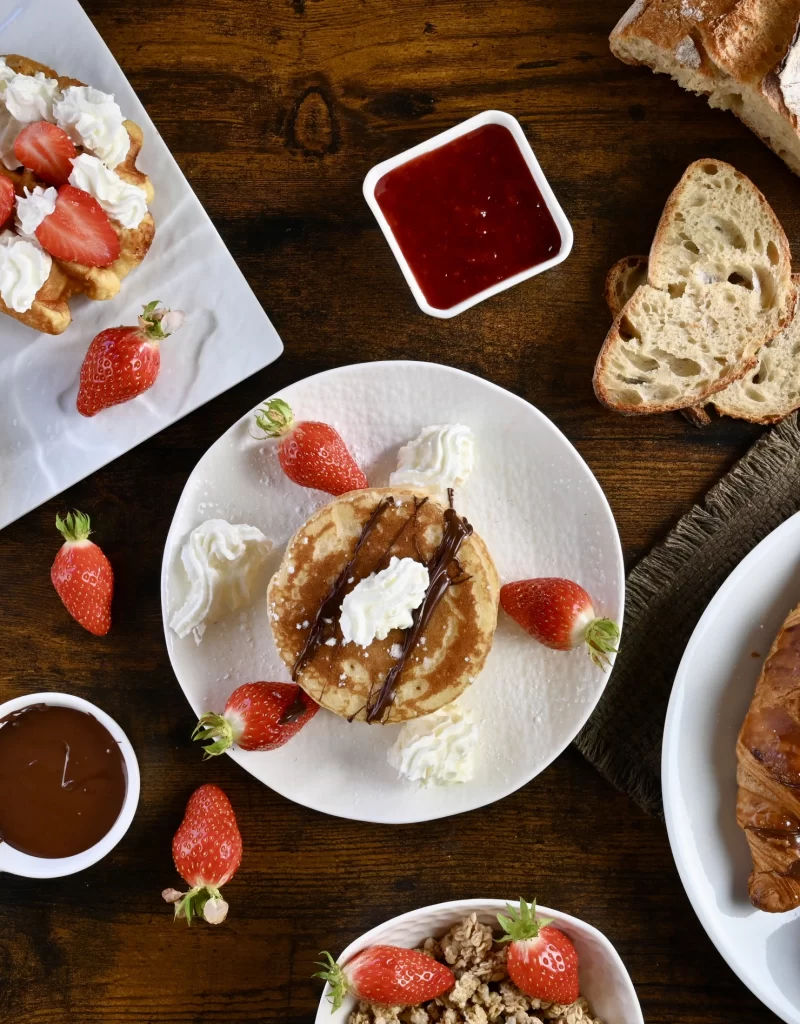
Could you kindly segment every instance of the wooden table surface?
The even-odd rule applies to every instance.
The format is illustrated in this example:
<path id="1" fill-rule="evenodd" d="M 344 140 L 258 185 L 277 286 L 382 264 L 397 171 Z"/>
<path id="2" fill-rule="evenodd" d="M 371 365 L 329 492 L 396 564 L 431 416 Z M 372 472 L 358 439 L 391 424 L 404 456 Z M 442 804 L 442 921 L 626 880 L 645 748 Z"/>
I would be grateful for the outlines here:
<path id="1" fill-rule="evenodd" d="M 593 397 L 590 373 L 609 321 L 601 293 L 607 267 L 622 255 L 646 251 L 665 197 L 689 162 L 705 155 L 732 161 L 764 190 L 792 238 L 800 237 L 797 179 L 730 115 L 716 112 L 666 79 L 616 62 L 606 42 L 625 0 L 86 0 L 87 8 L 286 343 L 285 356 L 265 370 L 0 533 L 0 700 L 38 690 L 68 690 L 99 703 L 126 728 L 142 764 L 142 800 L 130 833 L 106 861 L 70 880 L 39 882 L 4 875 L 0 897 L 0 1020 L 9 1024 L 299 1024 L 313 1019 L 321 985 L 309 978 L 319 949 L 338 951 L 364 930 L 416 906 L 457 898 L 529 895 L 592 922 L 612 940 L 628 966 L 649 1023 L 775 1021 L 728 969 L 696 920 L 674 868 L 663 823 L 646 817 L 570 749 L 540 777 L 493 807 L 433 823 L 392 828 L 338 820 L 288 803 L 223 757 L 205 766 L 187 741 L 194 719 L 171 671 L 162 635 L 159 595 L 160 559 L 171 516 L 188 475 L 202 453 L 231 423 L 268 393 L 321 370 L 364 360 L 409 357 L 449 363 L 485 377 L 533 402 L 563 430 L 594 470 L 612 505 L 629 565 L 658 540 L 751 444 L 759 429 L 721 420 L 699 432 L 678 416 L 623 419 L 601 408 Z M 360 192 L 368 167 L 488 107 L 518 116 L 575 230 L 575 248 L 565 264 L 447 322 L 419 312 Z M 232 916 L 219 928 L 174 924 L 159 891 L 177 882 L 169 845 L 190 791 L 204 779 L 222 784 L 238 812 L 246 847 L 242 868 L 228 890 Z M 68 618 L 49 582 L 49 567 L 58 545 L 53 516 L 69 506 L 91 512 L 118 577 L 114 627 L 105 639 L 93 639 Z"/>

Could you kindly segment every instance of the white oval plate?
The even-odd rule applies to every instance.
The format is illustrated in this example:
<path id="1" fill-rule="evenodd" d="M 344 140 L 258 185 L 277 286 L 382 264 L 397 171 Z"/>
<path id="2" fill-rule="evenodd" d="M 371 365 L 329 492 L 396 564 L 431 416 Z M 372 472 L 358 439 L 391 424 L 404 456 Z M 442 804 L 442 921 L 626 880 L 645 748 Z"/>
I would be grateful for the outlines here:
<path id="1" fill-rule="evenodd" d="M 621 621 L 624 599 L 623 561 L 613 516 L 598 483 L 573 447 L 549 420 L 525 401 L 475 376 L 437 364 L 401 361 L 368 363 L 328 371 L 282 390 L 298 419 L 324 420 L 339 429 L 373 485 L 386 485 L 400 447 L 430 424 L 463 422 L 472 428 L 477 441 L 475 470 L 455 501 L 486 541 L 504 581 L 534 576 L 561 575 L 578 580 L 593 596 L 598 612 Z M 477 808 L 506 796 L 542 771 L 574 738 L 597 703 L 607 679 L 583 651 L 553 652 L 540 646 L 501 614 L 494 646 L 484 671 L 461 700 L 474 710 L 481 734 L 474 781 L 453 787 L 421 789 L 399 779 L 385 758 L 401 727 L 349 723 L 323 710 L 289 744 L 273 752 L 232 751 L 231 756 L 272 789 L 305 806 L 350 819 L 391 823 L 429 820 Z M 275 544 L 269 572 L 276 570 L 289 537 L 330 497 L 292 484 L 280 470 L 275 443 L 255 440 L 252 414 L 246 416 L 225 433 L 202 458 L 186 484 L 167 539 L 162 570 L 162 607 L 167 644 L 174 671 L 195 713 L 223 708 L 229 692 L 245 681 L 290 679 L 273 645 L 265 600 L 207 629 L 199 646 L 191 635 L 180 641 L 167 625 L 172 610 L 182 602 L 186 586 L 179 552 L 191 529 L 212 516 L 258 526 Z"/>
<path id="2" fill-rule="evenodd" d="M 594 1014 L 606 1021 L 616 1024 L 645 1024 L 633 984 L 619 955 L 609 940 L 594 927 L 574 917 L 539 905 L 536 912 L 540 918 L 548 918 L 571 939 L 578 952 L 580 992 L 587 999 Z M 442 903 L 417 909 L 392 919 L 366 933 L 349 945 L 337 960 L 341 964 L 347 964 L 360 950 L 382 943 L 414 948 L 430 937 L 440 938 L 452 927 L 469 914 L 476 913 L 481 923 L 497 925 L 497 913 L 506 913 L 508 904 L 517 905 L 518 899 L 509 901 L 474 899 Z M 351 996 L 346 996 L 343 1004 L 338 1011 L 333 1012 L 328 996 L 330 989 L 326 983 L 316 1016 L 316 1024 L 345 1024 L 356 1003 Z"/>
<path id="3" fill-rule="evenodd" d="M 775 916 L 754 909 L 747 898 L 747 881 L 752 865 L 746 838 L 736 824 L 736 739 L 749 706 L 763 662 L 787 613 L 800 602 L 800 515 L 795 515 L 770 534 L 743 560 L 722 585 L 698 623 L 676 675 L 666 720 L 662 759 L 663 798 L 671 846 L 684 887 L 703 926 L 731 968 L 759 999 L 788 1024 L 800 1024 L 800 972 L 797 967 L 800 944 L 800 910 Z"/>

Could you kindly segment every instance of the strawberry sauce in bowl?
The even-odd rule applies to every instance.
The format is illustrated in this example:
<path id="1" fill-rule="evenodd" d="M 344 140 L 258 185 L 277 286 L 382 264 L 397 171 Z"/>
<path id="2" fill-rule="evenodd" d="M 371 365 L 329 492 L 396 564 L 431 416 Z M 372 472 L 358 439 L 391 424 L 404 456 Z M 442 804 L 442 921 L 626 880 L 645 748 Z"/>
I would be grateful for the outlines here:
<path id="1" fill-rule="evenodd" d="M 488 111 L 372 169 L 365 180 L 364 193 L 422 310 L 438 317 L 451 317 L 484 299 L 564 260 L 572 247 L 572 230 L 545 178 L 518 122 L 507 113 Z"/>

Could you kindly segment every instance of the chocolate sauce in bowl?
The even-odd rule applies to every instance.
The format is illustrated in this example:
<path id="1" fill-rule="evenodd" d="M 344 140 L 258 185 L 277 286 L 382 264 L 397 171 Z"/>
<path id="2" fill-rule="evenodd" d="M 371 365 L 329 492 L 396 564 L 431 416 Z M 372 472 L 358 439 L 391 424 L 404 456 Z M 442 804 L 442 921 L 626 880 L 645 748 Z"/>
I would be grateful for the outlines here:
<path id="1" fill-rule="evenodd" d="M 125 766 L 118 744 L 104 726 L 91 715 L 68 707 L 39 704 L 12 713 L 0 722 L 0 840 L 26 854 L 44 858 L 61 858 L 76 855 L 95 845 L 111 830 L 122 809 L 127 787 Z"/>

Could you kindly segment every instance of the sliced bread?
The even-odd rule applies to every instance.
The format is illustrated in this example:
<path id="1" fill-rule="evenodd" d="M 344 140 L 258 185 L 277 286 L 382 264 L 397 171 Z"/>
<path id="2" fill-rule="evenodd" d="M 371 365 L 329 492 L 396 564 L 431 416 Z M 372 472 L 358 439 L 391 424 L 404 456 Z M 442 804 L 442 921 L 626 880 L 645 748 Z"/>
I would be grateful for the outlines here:
<path id="1" fill-rule="evenodd" d="M 615 263 L 607 273 L 605 288 L 605 300 L 611 312 L 613 318 L 617 317 L 639 286 L 647 283 L 648 256 L 644 255 L 636 255 L 623 258 Z"/>
<path id="2" fill-rule="evenodd" d="M 719 414 L 762 424 L 771 424 L 779 421 L 800 407 L 800 274 L 792 274 L 792 280 L 796 291 L 794 315 L 787 325 L 759 349 L 757 365 L 747 372 L 745 376 L 712 397 L 711 402 Z M 612 317 L 616 317 L 647 275 L 647 256 L 630 256 L 616 262 L 607 275 L 605 295 Z M 695 426 L 707 426 L 712 419 L 701 405 L 680 410 Z"/>
<path id="3" fill-rule="evenodd" d="M 626 63 L 647 65 L 656 72 L 668 74 L 687 90 L 707 97 L 710 106 L 732 111 L 786 162 L 791 169 L 800 175 L 800 47 L 797 34 L 800 0 L 636 0 L 610 34 L 611 51 Z"/>
<path id="4" fill-rule="evenodd" d="M 800 407 L 800 289 L 800 273 L 792 277 L 796 290 L 794 315 L 789 324 L 760 349 L 757 365 L 740 379 L 713 397 L 713 405 L 720 414 L 757 423 L 766 424 L 778 422 Z"/>
<path id="5" fill-rule="evenodd" d="M 607 275 L 605 289 L 605 299 L 611 313 L 612 319 L 616 318 L 637 289 L 647 281 L 648 256 L 635 255 L 622 258 L 613 265 Z M 695 426 L 703 427 L 711 424 L 711 418 L 702 406 L 681 408 L 682 415 Z"/>
<path id="6" fill-rule="evenodd" d="M 789 245 L 782 228 L 762 194 L 745 176 L 721 161 L 706 159 L 690 165 L 665 206 L 649 256 L 648 282 L 637 289 L 615 320 L 597 359 L 593 383 L 599 401 L 619 412 L 634 414 L 665 412 L 699 404 L 745 374 L 755 364 L 758 350 L 788 322 L 794 307 Z"/>

